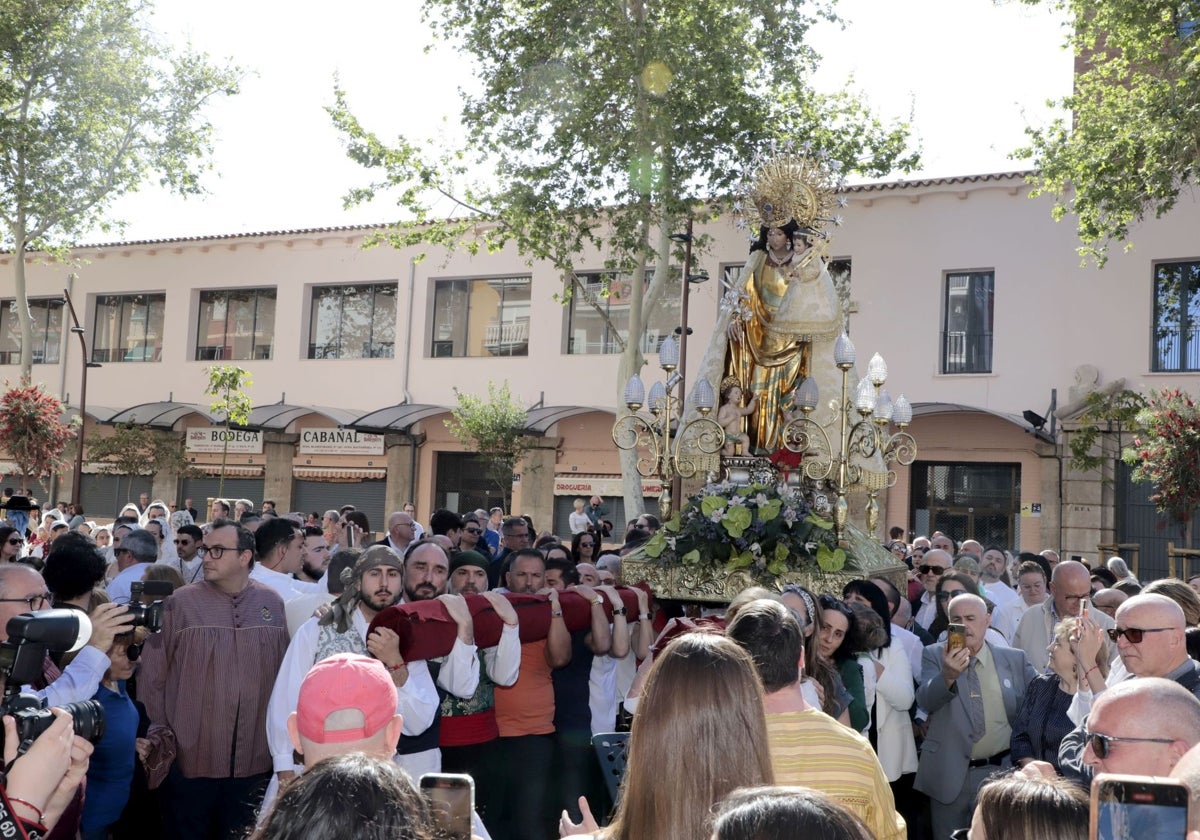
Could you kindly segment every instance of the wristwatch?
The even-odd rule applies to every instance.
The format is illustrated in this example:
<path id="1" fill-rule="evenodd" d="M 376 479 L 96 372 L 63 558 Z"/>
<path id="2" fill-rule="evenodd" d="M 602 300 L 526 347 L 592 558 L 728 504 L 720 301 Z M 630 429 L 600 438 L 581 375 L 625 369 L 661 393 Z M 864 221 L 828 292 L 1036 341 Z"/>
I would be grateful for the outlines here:
<path id="1" fill-rule="evenodd" d="M 618 607 L 614 607 L 612 611 L 612 616 L 625 616 L 627 612 L 626 608 L 623 605 Z"/>
<path id="2" fill-rule="evenodd" d="M 593 606 L 602 606 L 604 602 L 603 596 L 597 595 L 596 594 L 595 598 L 590 600 L 590 604 Z"/>

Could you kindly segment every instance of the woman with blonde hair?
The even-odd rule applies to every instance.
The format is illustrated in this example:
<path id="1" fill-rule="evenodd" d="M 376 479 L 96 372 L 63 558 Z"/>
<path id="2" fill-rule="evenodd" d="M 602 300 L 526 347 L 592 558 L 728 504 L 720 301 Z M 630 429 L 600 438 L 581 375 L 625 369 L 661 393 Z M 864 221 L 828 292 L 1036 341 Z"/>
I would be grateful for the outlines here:
<path id="1" fill-rule="evenodd" d="M 1164 578 L 1152 582 L 1143 587 L 1142 594 L 1158 594 L 1169 598 L 1177 603 L 1184 613 L 1186 626 L 1191 627 L 1200 626 L 1200 595 L 1190 586 L 1182 580 L 1174 578 Z"/>
<path id="2" fill-rule="evenodd" d="M 763 689 L 750 655 L 730 639 L 713 632 L 689 632 L 673 640 L 654 661 L 633 722 L 621 798 L 609 827 L 600 830 L 585 800 L 580 799 L 583 823 L 573 824 L 564 810 L 560 823 L 560 835 L 589 834 L 596 840 L 697 840 L 711 836 L 711 809 L 738 787 L 772 784 L 773 778 L 763 706 Z M 666 763 L 682 749 L 688 755 L 685 767 L 679 772 L 665 772 Z"/>

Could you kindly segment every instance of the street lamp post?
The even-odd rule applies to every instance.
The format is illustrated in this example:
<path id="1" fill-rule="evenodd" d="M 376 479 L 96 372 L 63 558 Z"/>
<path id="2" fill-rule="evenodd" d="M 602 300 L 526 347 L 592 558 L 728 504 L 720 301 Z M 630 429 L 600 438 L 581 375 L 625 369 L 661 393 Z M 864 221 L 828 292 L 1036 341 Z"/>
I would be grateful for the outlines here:
<path id="1" fill-rule="evenodd" d="M 80 424 L 77 437 L 71 500 L 72 504 L 79 505 L 81 501 L 82 472 L 86 416 L 86 397 L 88 369 L 102 366 L 89 360 L 85 331 L 80 324 L 68 289 L 64 289 L 64 297 L 72 322 L 71 332 L 78 336 L 81 348 L 81 385 L 79 403 Z"/>

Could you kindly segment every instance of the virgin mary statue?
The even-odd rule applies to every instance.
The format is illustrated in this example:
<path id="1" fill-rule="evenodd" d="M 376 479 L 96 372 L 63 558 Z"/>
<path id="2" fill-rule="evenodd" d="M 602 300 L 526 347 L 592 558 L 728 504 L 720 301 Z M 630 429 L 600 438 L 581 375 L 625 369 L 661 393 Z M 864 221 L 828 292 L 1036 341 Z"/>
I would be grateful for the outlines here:
<path id="1" fill-rule="evenodd" d="M 834 395 L 840 386 L 840 374 L 831 363 L 833 344 L 844 325 L 842 308 L 825 262 L 826 235 L 819 229 L 833 193 L 822 179 L 828 176 L 809 158 L 789 156 L 769 161 L 756 172 L 748 198 L 754 209 L 759 235 L 737 280 L 725 292 L 713 337 L 699 374 L 714 384 L 721 383 L 718 393 L 740 393 L 748 409 L 738 412 L 751 448 L 745 455 L 773 453 L 782 447 L 781 432 L 789 419 L 794 391 L 807 378 L 815 375 L 821 394 Z M 733 429 L 726 428 L 727 436 L 736 437 Z"/>

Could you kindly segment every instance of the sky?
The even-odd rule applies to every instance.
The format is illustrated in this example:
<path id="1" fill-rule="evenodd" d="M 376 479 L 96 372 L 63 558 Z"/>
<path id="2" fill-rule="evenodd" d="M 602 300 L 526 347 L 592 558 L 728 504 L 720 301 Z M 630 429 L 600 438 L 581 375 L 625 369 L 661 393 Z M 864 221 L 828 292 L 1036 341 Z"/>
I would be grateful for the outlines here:
<path id="1" fill-rule="evenodd" d="M 335 75 L 348 93 L 352 110 L 364 125 L 388 139 L 401 134 L 454 141 L 461 88 L 472 85 L 471 64 L 444 45 L 426 51 L 434 39 L 421 21 L 418 0 L 343 0 L 337 5 L 316 7 L 270 0 L 207 0 L 203 3 L 159 0 L 153 25 L 169 42 L 196 48 L 241 67 L 245 73 L 239 94 L 215 104 L 209 112 L 217 130 L 212 170 L 203 179 L 209 194 L 184 200 L 152 185 L 116 201 L 109 218 L 126 222 L 123 233 L 92 233 L 85 241 L 139 240 L 388 222 L 400 217 L 395 206 L 382 199 L 367 207 L 345 210 L 341 199 L 349 188 L 366 182 L 365 172 L 348 159 L 324 108 L 332 102 Z M 922 152 L 922 170 L 903 177 L 964 175 L 1024 168 L 1009 155 L 1024 143 L 1026 127 L 1047 124 L 1053 115 L 1045 103 L 1070 92 L 1072 64 L 1061 21 L 1045 9 L 1010 0 L 839 0 L 845 27 L 824 26 L 809 33 L 823 60 L 814 84 L 828 92 L 852 84 L 882 117 L 909 120 Z"/>

